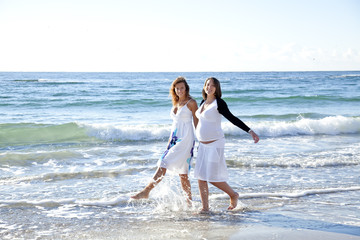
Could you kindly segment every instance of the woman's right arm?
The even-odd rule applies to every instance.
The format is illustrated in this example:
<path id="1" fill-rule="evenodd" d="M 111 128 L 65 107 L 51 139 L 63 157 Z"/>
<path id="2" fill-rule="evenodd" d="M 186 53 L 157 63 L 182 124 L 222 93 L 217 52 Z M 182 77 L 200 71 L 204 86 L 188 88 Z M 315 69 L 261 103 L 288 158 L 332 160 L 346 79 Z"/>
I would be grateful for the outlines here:
<path id="1" fill-rule="evenodd" d="M 194 99 L 190 101 L 187 106 L 188 106 L 189 109 L 192 113 L 193 118 L 193 122 L 196 129 L 198 122 L 198 118 L 196 116 L 195 112 L 197 111 L 198 107 L 196 101 L 196 99 L 195 101 Z"/>

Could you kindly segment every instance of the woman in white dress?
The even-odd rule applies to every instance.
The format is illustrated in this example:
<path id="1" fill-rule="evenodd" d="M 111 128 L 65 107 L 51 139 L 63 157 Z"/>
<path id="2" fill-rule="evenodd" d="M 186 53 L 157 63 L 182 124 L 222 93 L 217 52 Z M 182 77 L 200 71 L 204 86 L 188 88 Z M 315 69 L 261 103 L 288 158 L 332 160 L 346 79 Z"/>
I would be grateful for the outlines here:
<path id="1" fill-rule="evenodd" d="M 179 174 L 182 187 L 189 203 L 192 199 L 190 182 L 188 178 L 188 173 L 190 168 L 193 155 L 193 150 L 195 142 L 194 125 L 196 129 L 198 121 L 197 117 L 195 115 L 196 110 L 198 109 L 196 101 L 190 96 L 190 89 L 184 77 L 179 77 L 173 81 L 170 90 L 170 94 L 172 97 L 173 106 L 171 110 L 170 115 L 173 120 L 170 137 L 166 151 L 163 153 L 158 162 L 158 167 L 152 181 L 141 191 L 130 198 L 139 199 L 148 198 L 151 190 L 162 180 L 167 170 L 169 170 Z"/>
<path id="2" fill-rule="evenodd" d="M 201 199 L 203 207 L 201 212 L 205 213 L 209 211 L 208 194 L 208 182 L 220 189 L 229 195 L 230 199 L 230 205 L 227 210 L 233 210 L 237 205 L 239 195 L 227 184 L 228 176 L 227 168 L 224 155 L 224 150 L 225 140 L 223 131 L 221 128 L 221 119 L 222 115 L 235 125 L 252 135 L 251 136 L 256 144 L 259 140 L 259 136 L 230 112 L 225 101 L 221 97 L 221 91 L 220 82 L 215 78 L 208 78 L 205 82 L 202 93 L 203 99 L 196 113 L 196 115 L 199 121 L 196 130 L 196 135 L 199 142 L 198 152 L 195 166 L 194 175 L 198 180 Z"/>

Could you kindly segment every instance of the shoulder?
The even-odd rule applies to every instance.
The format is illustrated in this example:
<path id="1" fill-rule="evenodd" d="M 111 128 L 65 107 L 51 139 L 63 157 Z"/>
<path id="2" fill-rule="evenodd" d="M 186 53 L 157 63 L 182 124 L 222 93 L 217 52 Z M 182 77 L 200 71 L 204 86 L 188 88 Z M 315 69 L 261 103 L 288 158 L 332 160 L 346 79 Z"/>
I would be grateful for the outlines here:
<path id="1" fill-rule="evenodd" d="M 228 113 L 229 111 L 227 104 L 223 99 L 219 98 L 215 99 L 217 100 L 217 108 L 219 112 L 219 113 L 223 115 Z"/>
<path id="2" fill-rule="evenodd" d="M 195 109 L 196 111 L 197 107 L 197 103 L 195 99 L 191 99 L 188 103 L 187 105 L 190 110 L 191 110 Z"/>
<path id="3" fill-rule="evenodd" d="M 220 108 L 227 107 L 227 103 L 221 98 L 217 98 L 216 101 L 217 99 L 218 108 Z"/>

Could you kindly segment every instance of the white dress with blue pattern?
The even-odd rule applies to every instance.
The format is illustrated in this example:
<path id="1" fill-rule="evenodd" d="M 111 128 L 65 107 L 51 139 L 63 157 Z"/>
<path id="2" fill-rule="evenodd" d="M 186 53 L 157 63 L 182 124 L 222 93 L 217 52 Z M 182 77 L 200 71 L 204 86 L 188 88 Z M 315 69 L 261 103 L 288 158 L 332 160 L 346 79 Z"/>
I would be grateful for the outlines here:
<path id="1" fill-rule="evenodd" d="M 185 105 L 177 109 L 177 114 L 174 113 L 174 106 L 171 110 L 170 116 L 173 120 L 173 122 L 170 136 L 171 140 L 166 151 L 162 155 L 159 160 L 157 165 L 161 167 L 174 172 L 178 174 L 188 174 L 191 166 L 191 162 L 193 155 L 193 150 L 195 142 L 194 128 L 192 122 L 192 114 L 191 110 L 187 107 L 188 101 Z"/>

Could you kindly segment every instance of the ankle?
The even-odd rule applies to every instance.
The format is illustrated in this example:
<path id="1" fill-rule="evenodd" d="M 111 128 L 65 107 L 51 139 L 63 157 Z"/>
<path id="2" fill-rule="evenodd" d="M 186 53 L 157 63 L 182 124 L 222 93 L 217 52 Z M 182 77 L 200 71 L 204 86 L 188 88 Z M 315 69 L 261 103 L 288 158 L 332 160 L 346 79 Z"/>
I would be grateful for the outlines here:
<path id="1" fill-rule="evenodd" d="M 235 192 L 229 196 L 232 198 L 238 198 L 239 196 L 240 195 L 236 192 Z"/>
<path id="2" fill-rule="evenodd" d="M 199 214 L 210 214 L 211 213 L 209 209 L 210 208 L 202 208 L 199 212 Z"/>

